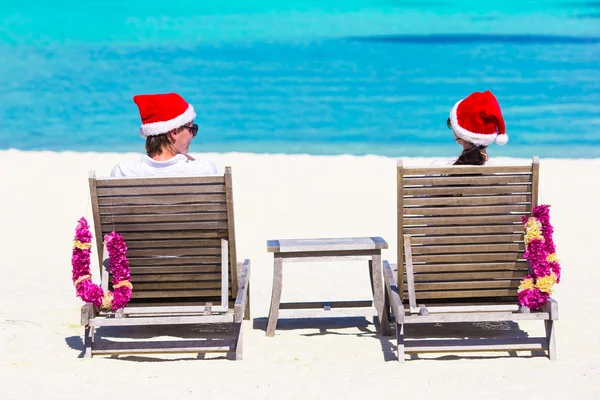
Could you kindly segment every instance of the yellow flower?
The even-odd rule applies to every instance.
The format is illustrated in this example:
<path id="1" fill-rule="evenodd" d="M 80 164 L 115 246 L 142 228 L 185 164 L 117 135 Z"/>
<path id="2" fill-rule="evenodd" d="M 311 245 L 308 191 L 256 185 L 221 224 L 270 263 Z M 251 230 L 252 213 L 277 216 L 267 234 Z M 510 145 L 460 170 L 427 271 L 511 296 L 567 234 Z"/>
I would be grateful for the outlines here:
<path id="1" fill-rule="evenodd" d="M 526 225 L 525 242 L 528 243 L 533 239 L 539 239 L 544 241 L 541 231 L 541 222 L 534 217 L 530 217 L 527 222 Z"/>
<path id="2" fill-rule="evenodd" d="M 552 293 L 552 289 L 553 287 L 556 282 L 556 276 L 553 272 L 551 275 L 542 277 L 537 279 L 536 286 L 539 290 L 543 292 Z"/>
<path id="3" fill-rule="evenodd" d="M 75 247 L 83 250 L 91 248 L 91 243 L 87 243 L 81 242 L 77 240 L 74 240 L 73 244 L 74 246 Z"/>
<path id="4" fill-rule="evenodd" d="M 518 289 L 518 292 L 529 289 L 533 289 L 534 287 L 533 279 L 529 278 L 531 279 L 526 279 L 521 282 Z"/>
<path id="5" fill-rule="evenodd" d="M 552 253 L 547 256 L 547 261 L 550 262 L 558 262 L 558 258 L 556 254 L 557 253 Z"/>
<path id="6" fill-rule="evenodd" d="M 91 280 L 91 275 L 87 274 L 89 275 L 84 275 L 80 277 L 75 281 L 74 280 L 74 285 L 75 287 L 81 282 L 85 280 Z"/>
<path id="7" fill-rule="evenodd" d="M 102 299 L 102 303 L 100 307 L 103 310 L 112 310 L 113 293 L 109 291 L 105 291 Z"/>
<path id="8" fill-rule="evenodd" d="M 131 282 L 124 280 L 120 282 L 113 286 L 113 289 L 120 288 L 118 287 L 126 286 L 132 289 L 133 286 L 132 286 Z"/>

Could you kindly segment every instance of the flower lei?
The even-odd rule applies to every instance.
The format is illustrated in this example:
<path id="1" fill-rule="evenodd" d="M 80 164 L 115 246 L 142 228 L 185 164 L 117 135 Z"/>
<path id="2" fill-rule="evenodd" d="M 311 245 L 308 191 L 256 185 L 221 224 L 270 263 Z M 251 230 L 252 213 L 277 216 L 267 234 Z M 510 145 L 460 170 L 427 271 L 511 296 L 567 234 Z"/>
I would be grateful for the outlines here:
<path id="1" fill-rule="evenodd" d="M 522 219 L 525 226 L 525 240 L 526 250 L 523 256 L 528 259 L 531 267 L 531 274 L 524 277 L 519 286 L 518 291 L 518 299 L 520 304 L 534 310 L 539 310 L 544 305 L 551 295 L 554 285 L 560 282 L 560 265 L 559 265 L 555 247 L 552 237 L 553 229 L 549 219 L 549 205 L 540 205 L 534 208 L 532 217 L 523 217 Z"/>
<path id="2" fill-rule="evenodd" d="M 122 236 L 115 232 L 110 233 L 104 237 L 108 252 L 112 277 L 113 291 L 105 291 L 99 286 L 93 283 L 90 268 L 90 260 L 92 235 L 87 220 L 83 217 L 79 219 L 74 240 L 74 245 L 72 255 L 72 278 L 76 291 L 77 296 L 86 302 L 90 302 L 104 311 L 116 310 L 125 306 L 131 298 L 132 288 L 129 263 L 126 257 L 127 248 Z"/>

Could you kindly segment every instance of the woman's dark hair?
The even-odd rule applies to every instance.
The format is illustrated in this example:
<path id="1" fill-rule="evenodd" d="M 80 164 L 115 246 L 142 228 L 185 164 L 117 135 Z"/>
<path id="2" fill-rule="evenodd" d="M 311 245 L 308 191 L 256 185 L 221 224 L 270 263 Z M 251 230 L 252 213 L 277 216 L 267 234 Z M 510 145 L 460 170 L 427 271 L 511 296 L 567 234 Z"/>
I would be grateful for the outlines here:
<path id="1" fill-rule="evenodd" d="M 485 155 L 482 151 L 487 146 L 474 146 L 468 149 L 465 149 L 455 162 L 453 165 L 484 165 L 487 159 Z"/>

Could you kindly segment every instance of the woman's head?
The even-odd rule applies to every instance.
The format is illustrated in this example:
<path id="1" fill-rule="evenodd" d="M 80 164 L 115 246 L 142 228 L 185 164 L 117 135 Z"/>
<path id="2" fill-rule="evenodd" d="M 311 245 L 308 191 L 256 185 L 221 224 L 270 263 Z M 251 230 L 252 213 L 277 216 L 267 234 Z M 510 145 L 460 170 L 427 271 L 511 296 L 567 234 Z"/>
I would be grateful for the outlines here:
<path id="1" fill-rule="evenodd" d="M 453 131 L 455 141 L 463 148 L 463 152 L 456 161 L 454 165 L 483 165 L 488 159 L 486 147 L 494 142 L 503 145 L 507 143 L 508 137 L 505 132 L 504 120 L 498 102 L 491 92 L 487 91 L 482 93 L 476 92 L 455 104 L 447 121 L 447 127 Z"/>
<path id="2" fill-rule="evenodd" d="M 447 123 L 448 127 L 453 131 L 456 138 L 473 145 L 482 146 L 488 146 L 495 142 L 504 146 L 508 141 L 508 136 L 505 132 L 505 125 L 498 101 L 490 91 L 483 92 L 474 92 L 466 98 L 457 102 L 451 111 Z"/>
<path id="3" fill-rule="evenodd" d="M 196 136 L 199 127 L 192 122 L 196 116 L 193 106 L 189 104 L 179 95 L 175 93 L 166 94 L 151 94 L 134 96 L 133 100 L 138 106 L 142 123 L 139 134 L 146 139 L 146 151 L 150 156 L 159 155 L 165 152 L 174 154 L 187 154 L 191 140 Z"/>

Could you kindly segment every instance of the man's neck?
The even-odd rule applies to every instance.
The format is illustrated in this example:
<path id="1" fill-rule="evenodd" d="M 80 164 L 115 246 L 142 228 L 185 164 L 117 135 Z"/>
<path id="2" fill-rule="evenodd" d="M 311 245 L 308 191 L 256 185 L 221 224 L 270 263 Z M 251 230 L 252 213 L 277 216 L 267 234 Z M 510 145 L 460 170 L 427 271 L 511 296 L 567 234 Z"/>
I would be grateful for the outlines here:
<path id="1" fill-rule="evenodd" d="M 160 154 L 155 154 L 151 156 L 150 156 L 153 160 L 158 161 L 167 161 L 171 159 L 177 155 L 177 154 L 170 151 L 164 151 Z"/>

